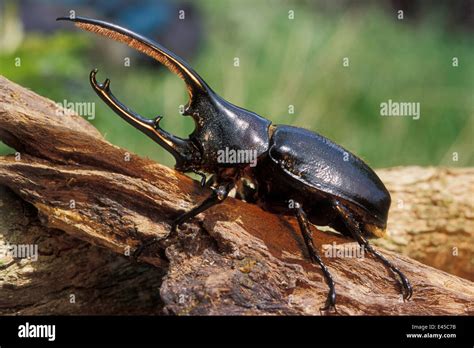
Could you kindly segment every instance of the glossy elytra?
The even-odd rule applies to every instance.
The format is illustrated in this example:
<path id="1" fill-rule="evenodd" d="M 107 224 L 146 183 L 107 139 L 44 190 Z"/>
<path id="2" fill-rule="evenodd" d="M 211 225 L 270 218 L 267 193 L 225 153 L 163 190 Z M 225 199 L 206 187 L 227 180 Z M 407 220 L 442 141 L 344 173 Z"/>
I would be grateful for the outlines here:
<path id="1" fill-rule="evenodd" d="M 120 117 L 147 135 L 171 153 L 176 160 L 176 171 L 197 173 L 202 177 L 201 186 L 208 185 L 212 190 L 211 195 L 194 208 L 177 217 L 172 224 L 171 233 L 182 223 L 226 199 L 230 191 L 235 188 L 237 198 L 259 205 L 271 212 L 296 216 L 310 259 L 320 265 L 329 288 L 324 310 L 335 309 L 336 297 L 335 285 L 329 270 L 321 258 L 311 236 L 311 224 L 329 226 L 355 240 L 393 272 L 400 284 L 404 300 L 412 296 L 412 287 L 403 273 L 368 243 L 368 239 L 384 236 L 391 199 L 389 193 L 374 171 L 356 156 L 323 136 L 305 129 L 284 125 L 274 125 L 265 118 L 228 102 L 215 93 L 199 75 L 182 59 L 157 43 L 122 27 L 99 20 L 77 17 L 73 18 L 65 17 L 57 20 L 69 20 L 81 28 L 124 43 L 156 59 L 185 81 L 190 99 L 183 114 L 193 117 L 196 127 L 187 140 L 172 135 L 160 127 L 161 115 L 152 120 L 136 114 L 116 99 L 110 90 L 110 82 L 107 78 L 104 83 L 97 83 L 96 78 L 97 69 L 91 72 L 90 81 L 94 90 Z M 136 257 L 156 239 L 144 244 L 135 253 Z M 233 159 L 222 160 L 222 153 L 234 155 Z M 254 157 L 256 165 L 242 159 Z M 208 180 L 206 174 L 212 175 Z"/>

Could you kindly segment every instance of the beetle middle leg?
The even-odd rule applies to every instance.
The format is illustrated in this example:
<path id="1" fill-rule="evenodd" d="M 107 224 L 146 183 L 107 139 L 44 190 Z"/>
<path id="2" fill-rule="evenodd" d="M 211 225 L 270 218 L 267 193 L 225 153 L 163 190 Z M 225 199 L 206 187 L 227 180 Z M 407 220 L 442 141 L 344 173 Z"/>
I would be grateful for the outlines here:
<path id="1" fill-rule="evenodd" d="M 343 218 L 344 222 L 355 240 L 361 245 L 370 253 L 379 260 L 386 266 L 394 273 L 399 277 L 401 283 L 401 287 L 404 300 L 409 300 L 412 296 L 413 291 L 410 283 L 407 277 L 395 266 L 381 254 L 373 248 L 366 238 L 362 235 L 360 226 L 359 222 L 355 219 L 353 215 L 348 209 L 338 202 L 336 202 L 335 206 Z"/>
<path id="2" fill-rule="evenodd" d="M 310 228 L 310 224 L 307 218 L 306 214 L 302 208 L 301 204 L 295 203 L 296 214 L 300 229 L 311 260 L 312 261 L 319 264 L 321 268 L 327 284 L 328 284 L 329 290 L 326 301 L 325 306 L 321 310 L 327 310 L 332 309 L 337 312 L 335 307 L 336 299 L 336 294 L 334 281 L 331 274 L 329 270 L 325 264 L 322 260 L 317 250 L 314 245 L 312 237 L 312 233 Z"/>
<path id="3" fill-rule="evenodd" d="M 212 192 L 210 196 L 201 203 L 189 211 L 182 214 L 175 219 L 172 224 L 170 234 L 175 232 L 178 226 L 188 220 L 189 220 L 213 206 L 223 202 L 227 198 L 229 193 L 232 189 L 234 185 L 234 181 L 230 182 L 225 182 L 211 187 Z M 133 254 L 133 257 L 136 259 L 142 254 L 144 250 L 155 244 L 165 238 L 154 238 L 142 244 L 137 248 Z"/>

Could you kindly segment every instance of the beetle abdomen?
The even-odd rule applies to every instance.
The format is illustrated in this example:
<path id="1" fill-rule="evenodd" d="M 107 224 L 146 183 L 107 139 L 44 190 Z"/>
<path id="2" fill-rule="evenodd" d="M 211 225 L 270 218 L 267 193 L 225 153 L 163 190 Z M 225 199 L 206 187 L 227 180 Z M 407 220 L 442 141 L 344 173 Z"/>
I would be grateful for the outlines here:
<path id="1" fill-rule="evenodd" d="M 386 222 L 391 201 L 389 192 L 374 171 L 359 158 L 330 140 L 316 133 L 300 128 L 290 126 L 280 125 L 275 128 L 270 145 L 269 156 L 272 160 L 280 165 L 284 171 L 295 179 L 304 183 L 318 190 L 343 199 L 356 205 L 369 214 L 384 226 Z"/>

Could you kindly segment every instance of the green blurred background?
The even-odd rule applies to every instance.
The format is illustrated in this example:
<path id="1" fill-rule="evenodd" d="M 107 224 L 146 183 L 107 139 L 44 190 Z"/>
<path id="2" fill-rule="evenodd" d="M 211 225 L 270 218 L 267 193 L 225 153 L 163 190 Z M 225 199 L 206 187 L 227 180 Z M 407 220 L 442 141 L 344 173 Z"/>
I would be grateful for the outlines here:
<path id="1" fill-rule="evenodd" d="M 40 2 L 3 0 L 0 4 L 0 74 L 57 102 L 95 102 L 96 116 L 92 122 L 110 142 L 170 166 L 174 160 L 163 149 L 116 116 L 95 94 L 89 85 L 88 74 L 93 67 L 99 68 L 98 80 L 109 78 L 115 95 L 130 108 L 149 118 L 164 114 L 163 127 L 174 134 L 186 136 L 194 129 L 192 119 L 179 115 L 179 106 L 187 101 L 184 84 L 176 76 L 125 46 L 77 29 L 68 23 L 54 21 L 55 17 L 69 14 L 68 9 L 74 9 L 77 15 L 88 15 L 117 23 L 153 37 L 184 56 L 216 92 L 233 103 L 256 112 L 274 122 L 304 127 L 319 132 L 350 150 L 375 167 L 419 165 L 472 166 L 474 162 L 473 148 L 474 86 L 474 35 L 471 1 L 442 2 L 390 1 L 323 1 L 213 0 L 190 2 L 160 1 L 158 9 L 146 1 L 135 1 L 134 14 L 119 2 L 105 11 L 93 1 Z M 380 104 L 388 100 L 421 103 L 421 116 L 418 121 L 408 117 L 380 117 Z M 11 153 L 12 149 L 0 144 L 0 154 Z M 459 58 L 459 67 L 452 67 L 452 57 Z M 179 11 L 184 8 L 186 19 L 179 20 Z M 399 9 L 404 10 L 404 20 L 397 19 Z M 349 57 L 349 67 L 343 67 L 343 57 Z M 21 67 L 14 66 L 17 57 L 21 58 Z M 130 66 L 124 66 L 125 57 L 130 57 Z M 458 153 L 458 161 L 453 161 L 453 152 Z M 294 105 L 294 113 L 289 113 L 289 105 Z M 235 58 L 239 58 L 239 67 L 234 66 Z"/>

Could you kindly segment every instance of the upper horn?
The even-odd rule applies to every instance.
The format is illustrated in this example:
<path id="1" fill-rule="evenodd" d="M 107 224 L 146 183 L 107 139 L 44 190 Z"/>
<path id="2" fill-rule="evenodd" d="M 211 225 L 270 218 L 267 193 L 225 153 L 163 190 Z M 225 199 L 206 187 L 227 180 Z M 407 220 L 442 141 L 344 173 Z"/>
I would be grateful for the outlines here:
<path id="1" fill-rule="evenodd" d="M 125 43 L 129 46 L 155 59 L 167 67 L 170 71 L 175 73 L 185 81 L 191 101 L 195 94 L 208 92 L 209 88 L 203 80 L 184 60 L 165 48 L 159 44 L 132 31 L 114 24 L 99 20 L 80 17 L 60 17 L 55 20 L 66 20 L 74 22 L 79 28 L 95 33 L 99 34 L 117 41 Z"/>

